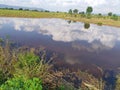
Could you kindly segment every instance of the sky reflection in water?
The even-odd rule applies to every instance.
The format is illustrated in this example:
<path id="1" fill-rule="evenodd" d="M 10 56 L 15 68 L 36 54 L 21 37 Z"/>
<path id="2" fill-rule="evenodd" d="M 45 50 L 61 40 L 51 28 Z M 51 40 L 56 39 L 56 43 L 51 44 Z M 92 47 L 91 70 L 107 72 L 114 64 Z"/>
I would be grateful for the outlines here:
<path id="1" fill-rule="evenodd" d="M 114 62 L 117 66 L 117 68 L 120 64 L 120 60 L 119 62 L 120 56 L 120 54 L 118 54 L 120 51 L 119 45 L 120 39 L 120 28 L 111 27 L 107 26 L 100 26 L 92 24 L 91 23 L 90 28 L 86 29 L 84 27 L 84 23 L 77 22 L 75 23 L 69 23 L 68 21 L 60 19 L 31 19 L 5 18 L 0 18 L 0 36 L 4 36 L 6 34 L 10 35 L 12 40 L 14 40 L 15 36 L 17 39 L 17 34 L 19 37 L 19 32 L 26 33 L 30 33 L 28 39 L 25 39 L 29 41 L 32 39 L 30 38 L 29 37 L 31 36 L 33 40 L 37 40 L 35 41 L 37 42 L 33 41 L 35 43 L 33 44 L 38 44 L 39 40 L 38 40 L 35 39 L 40 39 L 35 36 L 48 37 L 45 45 L 47 44 L 47 40 L 49 43 L 48 43 L 53 49 L 53 47 L 57 48 L 66 49 L 62 51 L 65 55 L 66 62 L 69 59 L 68 63 L 69 62 L 77 62 L 81 60 L 82 59 L 87 59 L 84 57 L 88 56 L 90 60 L 92 60 L 97 63 L 97 61 L 95 57 L 98 57 L 98 64 L 100 60 L 105 62 L 101 64 L 106 63 L 107 65 L 108 61 L 112 65 L 114 59 L 116 59 L 116 63 Z M 25 35 L 27 34 L 21 34 L 21 38 L 25 38 Z M 5 30 L 6 28 L 12 30 L 12 32 Z M 95 55 L 95 53 L 98 53 L 99 51 L 99 55 Z M 72 55 L 71 53 L 67 53 L 71 51 L 71 52 L 73 51 Z M 68 44 L 70 44 L 65 47 L 66 43 Z M 84 53 L 80 53 L 81 51 L 86 52 Z M 52 43 L 57 43 L 59 44 L 50 44 Z M 112 58 L 108 56 L 113 55 Z M 94 55 L 93 55 L 89 53 L 94 53 Z M 37 33 L 35 34 L 33 36 L 33 33 Z M 73 54 L 73 52 L 75 54 L 74 56 Z M 62 43 L 62 45 L 60 44 L 59 43 Z M 78 58 L 76 58 L 76 57 L 80 57 Z M 45 43 L 44 39 L 43 40 Z M 113 52 L 112 54 L 110 53 Z M 14 35 L 16 34 L 16 36 Z M 12 37 L 13 35 L 13 39 Z M 71 61 L 69 60 L 71 59 Z M 106 61 L 104 61 L 105 59 Z M 15 31 L 15 34 L 14 33 Z M 52 46 L 53 45 L 55 46 Z M 109 57 L 106 57 L 107 56 Z M 110 60 L 107 60 L 108 59 Z"/>

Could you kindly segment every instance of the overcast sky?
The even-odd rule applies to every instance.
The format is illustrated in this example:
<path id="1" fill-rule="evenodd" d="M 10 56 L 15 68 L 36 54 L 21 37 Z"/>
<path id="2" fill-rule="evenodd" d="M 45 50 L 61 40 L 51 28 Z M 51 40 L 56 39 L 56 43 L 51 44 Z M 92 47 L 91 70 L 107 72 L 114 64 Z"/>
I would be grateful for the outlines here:
<path id="1" fill-rule="evenodd" d="M 85 11 L 86 7 L 88 6 L 92 6 L 94 9 L 94 13 L 99 13 L 97 12 L 103 13 L 114 12 L 112 13 L 120 14 L 120 0 L 0 0 L 0 4 L 14 5 L 18 6 L 22 6 L 35 7 L 41 8 L 53 11 L 69 11 L 67 10 L 76 8 L 80 10 L 78 11 Z"/>

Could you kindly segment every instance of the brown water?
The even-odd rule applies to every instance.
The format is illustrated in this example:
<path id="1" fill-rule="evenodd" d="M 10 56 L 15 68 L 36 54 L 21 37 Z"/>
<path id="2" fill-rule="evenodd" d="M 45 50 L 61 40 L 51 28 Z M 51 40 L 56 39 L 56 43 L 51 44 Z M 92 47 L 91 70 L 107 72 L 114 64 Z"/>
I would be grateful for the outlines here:
<path id="1" fill-rule="evenodd" d="M 67 63 L 76 67 L 79 67 L 79 64 L 83 63 L 87 65 L 97 65 L 106 69 L 112 69 L 119 70 L 120 64 L 120 28 L 113 27 L 109 26 L 100 26 L 92 24 L 88 25 L 83 24 L 85 23 L 75 22 L 71 22 L 66 20 L 58 19 L 37 19 L 9 18 L 0 18 L 0 37 L 5 38 L 7 34 L 8 35 L 10 36 L 10 40 L 19 44 L 22 45 L 30 46 L 35 47 L 43 46 L 49 50 L 56 52 L 60 54 L 59 60 L 61 60 Z M 84 27 L 87 26 L 86 28 Z"/>

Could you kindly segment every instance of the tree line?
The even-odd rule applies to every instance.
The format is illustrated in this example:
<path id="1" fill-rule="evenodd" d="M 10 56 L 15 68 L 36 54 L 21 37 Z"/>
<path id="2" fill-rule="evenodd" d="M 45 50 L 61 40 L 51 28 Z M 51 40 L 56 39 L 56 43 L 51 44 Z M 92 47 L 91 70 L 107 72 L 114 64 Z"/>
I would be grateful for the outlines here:
<path id="1" fill-rule="evenodd" d="M 88 19 L 93 18 L 91 17 L 96 15 L 98 18 L 106 16 L 111 19 L 116 20 L 120 19 L 118 18 L 120 17 L 116 14 L 111 13 L 113 12 L 108 12 L 108 14 L 107 15 L 103 15 L 100 13 L 96 14 L 92 14 L 93 10 L 93 7 L 89 6 L 86 8 L 86 11 L 79 12 L 79 11 L 80 10 L 76 9 L 71 10 L 73 9 L 69 9 L 68 13 L 72 16 L 75 16 L 76 18 L 77 14 L 81 14 L 81 17 L 87 17 Z"/>
<path id="2" fill-rule="evenodd" d="M 23 11 L 21 10 L 26 11 L 33 11 L 40 12 L 38 11 L 43 12 L 51 12 L 48 10 L 42 10 L 32 9 L 24 8 L 26 9 L 22 8 L 17 8 L 19 9 L 5 7 L 6 8 L 0 8 L 0 9 L 9 10 L 19 10 Z"/>

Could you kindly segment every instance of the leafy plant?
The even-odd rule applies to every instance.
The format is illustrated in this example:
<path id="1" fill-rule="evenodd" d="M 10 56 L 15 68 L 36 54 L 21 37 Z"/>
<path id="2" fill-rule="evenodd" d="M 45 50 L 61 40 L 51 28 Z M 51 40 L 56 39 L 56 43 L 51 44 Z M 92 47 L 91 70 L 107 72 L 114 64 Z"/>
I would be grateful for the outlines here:
<path id="1" fill-rule="evenodd" d="M 16 77 L 18 78 L 14 78 L 7 80 L 9 81 L 4 82 L 6 83 L 4 84 L 0 87 L 0 89 L 5 90 L 42 90 L 42 83 L 40 79 L 38 78 L 27 79 L 22 77 Z"/>
<path id="2" fill-rule="evenodd" d="M 38 61 L 39 61 L 39 57 L 34 54 L 35 53 L 30 52 L 26 52 L 26 53 L 23 54 L 23 53 L 18 54 L 18 63 L 21 67 L 21 68 L 25 66 L 30 66 L 34 64 Z"/>
<path id="3" fill-rule="evenodd" d="M 45 61 L 41 59 L 32 52 L 25 52 L 23 53 L 18 54 L 18 60 L 16 64 L 14 66 L 16 73 L 15 71 L 14 76 L 19 76 L 24 74 L 26 77 L 30 78 L 37 77 L 42 79 L 43 81 L 44 77 L 45 79 L 48 74 L 49 76 L 49 68 L 52 66 L 47 63 L 45 63 Z"/>
<path id="4" fill-rule="evenodd" d="M 62 84 L 58 89 L 59 90 L 65 90 L 65 88 Z"/>

